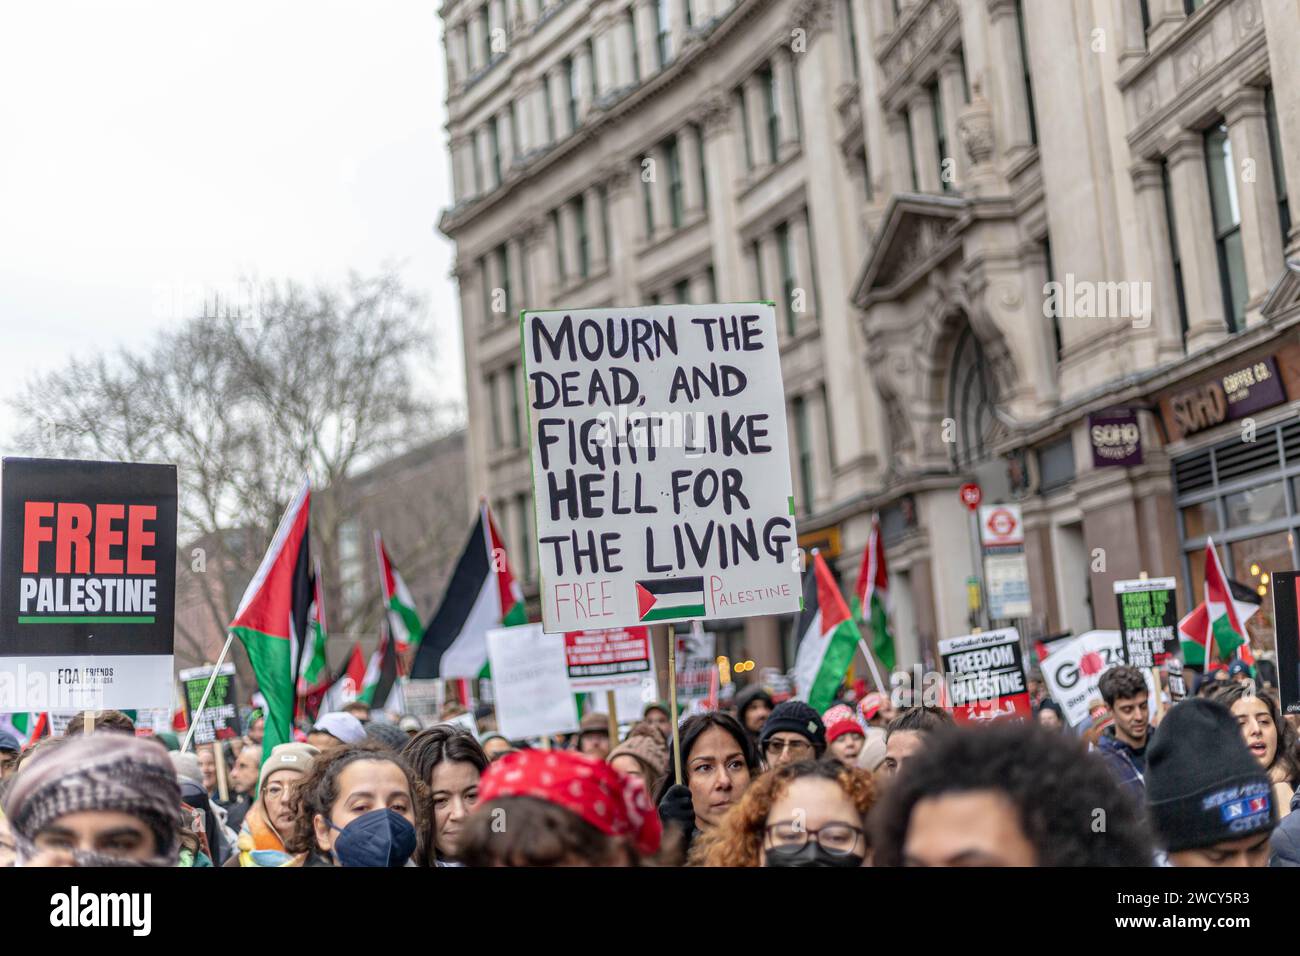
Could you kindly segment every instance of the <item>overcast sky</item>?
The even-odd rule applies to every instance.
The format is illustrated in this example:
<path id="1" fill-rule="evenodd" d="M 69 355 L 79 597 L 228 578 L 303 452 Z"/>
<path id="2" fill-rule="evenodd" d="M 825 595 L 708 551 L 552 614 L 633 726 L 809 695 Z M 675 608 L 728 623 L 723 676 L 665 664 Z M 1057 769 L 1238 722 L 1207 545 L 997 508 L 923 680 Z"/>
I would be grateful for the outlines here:
<path id="1" fill-rule="evenodd" d="M 436 0 L 42 0 L 3 4 L 0 26 L 0 401 L 33 375 L 120 345 L 141 348 L 199 288 L 231 288 L 241 275 L 328 281 L 393 263 L 430 304 L 430 324 L 439 348 L 438 368 L 423 380 L 440 383 L 440 397 L 463 401 L 463 371 L 455 294 L 449 275 L 453 248 L 434 226 L 451 193 L 445 145 L 445 75 Z M 20 423 L 6 404 L 0 404 L 0 453 L 13 452 L 10 436 Z"/>

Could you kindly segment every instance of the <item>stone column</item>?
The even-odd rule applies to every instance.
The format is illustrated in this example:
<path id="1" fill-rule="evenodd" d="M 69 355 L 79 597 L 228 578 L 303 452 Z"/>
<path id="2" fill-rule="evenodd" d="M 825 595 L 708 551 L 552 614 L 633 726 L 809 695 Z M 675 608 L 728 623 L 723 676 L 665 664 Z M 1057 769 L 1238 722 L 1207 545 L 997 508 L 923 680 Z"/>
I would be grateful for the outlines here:
<path id="1" fill-rule="evenodd" d="M 451 154 L 451 169 L 453 184 L 453 196 L 454 204 L 458 203 L 467 198 L 468 191 L 463 170 L 463 148 L 464 140 L 462 136 L 449 140 L 449 147 Z"/>
<path id="2" fill-rule="evenodd" d="M 798 112 L 795 97 L 795 84 L 791 50 L 783 47 L 775 52 L 770 60 L 774 84 L 776 88 L 780 135 L 779 140 L 779 158 L 783 159 L 798 149 L 801 132 L 798 127 Z"/>
<path id="3" fill-rule="evenodd" d="M 597 81 L 597 97 L 603 97 L 625 84 L 621 74 L 620 52 L 617 48 L 619 23 L 611 15 L 606 15 L 597 26 L 593 42 L 596 61 L 595 65 Z"/>
<path id="4" fill-rule="evenodd" d="M 757 70 L 744 81 L 744 99 L 747 115 L 746 119 L 755 169 L 760 169 L 777 161 L 778 157 L 771 154 L 767 129 L 766 94 L 761 74 Z"/>
<path id="5" fill-rule="evenodd" d="M 703 197 L 701 193 L 701 187 L 703 172 L 700 165 L 700 150 L 698 128 L 692 124 L 686 124 L 677 131 L 677 145 L 679 160 L 683 181 L 683 223 L 693 223 L 703 212 Z"/>
<path id="6" fill-rule="evenodd" d="M 758 237 L 763 281 L 763 288 L 759 291 L 762 298 L 774 300 L 777 304 L 776 313 L 779 334 L 782 338 L 786 336 L 788 304 L 784 300 L 780 254 L 774 233 L 768 232 Z"/>
<path id="7" fill-rule="evenodd" d="M 1248 327 L 1261 321 L 1259 307 L 1284 269 L 1281 229 L 1265 109 L 1264 91 L 1257 87 L 1241 86 L 1223 106 L 1233 156 L 1241 221 L 1240 228 L 1248 291 L 1244 322 Z M 1253 177 L 1243 175 L 1243 163 L 1253 163 Z"/>
<path id="8" fill-rule="evenodd" d="M 606 260 L 602 210 L 602 195 L 597 186 L 593 185 L 584 191 L 584 214 L 587 226 L 590 275 L 601 275 L 609 265 Z"/>
<path id="9" fill-rule="evenodd" d="M 523 0 L 524 19 L 526 23 L 531 23 L 535 22 L 540 14 L 540 9 L 541 5 L 540 0 Z"/>
<path id="10" fill-rule="evenodd" d="M 669 194 L 669 165 L 665 149 L 658 144 L 648 153 L 654 161 L 654 180 L 650 183 L 654 216 L 654 235 L 652 241 L 657 241 L 673 230 Z"/>
<path id="11" fill-rule="evenodd" d="M 1057 378 L 1057 353 L 1052 318 L 1044 315 L 1045 289 L 1049 270 L 1043 246 L 1037 243 L 1021 247 L 1019 257 L 1025 307 L 1032 346 L 1024 350 L 1028 355 L 1031 367 L 1024 370 L 1031 383 L 1035 395 L 1044 404 L 1054 401 L 1058 395 Z M 1063 333 L 1063 345 L 1066 340 Z"/>
<path id="12" fill-rule="evenodd" d="M 500 156 L 500 164 L 503 180 L 508 174 L 513 164 L 516 153 L 509 117 L 509 104 L 493 118 L 497 125 Z"/>
<path id="13" fill-rule="evenodd" d="M 689 281 L 690 299 L 693 304 L 701 304 L 713 302 L 712 293 L 710 286 L 707 270 L 703 270 L 694 274 Z"/>
<path id="14" fill-rule="evenodd" d="M 577 104 L 577 112 L 580 123 L 585 119 L 592 106 L 591 95 L 592 79 L 591 74 L 594 64 L 585 44 L 580 46 L 574 54 L 574 69 L 575 81 L 578 87 Z"/>
<path id="15" fill-rule="evenodd" d="M 1296 37 L 1300 37 L 1300 5 L 1291 0 L 1260 0 L 1266 32 L 1271 76 L 1273 85 L 1280 153 L 1284 160 L 1284 179 L 1291 209 L 1292 227 L 1286 243 L 1286 258 L 1300 260 L 1300 57 L 1295 56 Z"/>
<path id="16" fill-rule="evenodd" d="M 610 229 L 610 267 L 611 275 L 610 290 L 611 298 L 617 302 L 637 302 L 636 247 L 640 180 L 627 165 L 620 163 L 603 170 L 602 176 L 609 204 L 608 221 Z"/>
<path id="17" fill-rule="evenodd" d="M 1029 116 L 1029 105 L 1024 86 L 1022 61 L 1015 0 L 989 0 L 990 42 L 988 69 L 989 88 L 985 94 L 992 103 L 998 149 L 1005 154 L 1028 148 L 1032 140 Z"/>
<path id="18" fill-rule="evenodd" d="M 704 174 L 708 183 L 707 193 L 709 228 L 717 294 L 720 301 L 730 301 L 741 292 L 743 280 L 743 266 L 738 238 L 738 227 L 735 200 L 736 184 L 740 177 L 743 146 L 738 145 L 740 116 L 733 96 L 719 91 L 703 102 L 696 115 L 704 139 L 705 162 Z"/>
<path id="19" fill-rule="evenodd" d="M 1152 288 L 1151 315 L 1158 341 L 1158 357 L 1162 362 L 1183 355 L 1183 343 L 1178 311 L 1176 282 L 1173 270 L 1173 248 L 1168 226 L 1161 163 L 1139 159 L 1130 169 L 1142 232 L 1141 242 L 1150 259 Z"/>
<path id="20" fill-rule="evenodd" d="M 1195 352 L 1226 337 L 1227 329 L 1221 290 L 1203 139 L 1199 133 L 1187 131 L 1176 140 L 1168 153 L 1168 165 L 1186 308 L 1189 320 L 1186 351 Z"/>
<path id="21" fill-rule="evenodd" d="M 818 314 L 818 306 L 815 300 L 813 277 L 813 264 L 805 210 L 801 210 L 788 220 L 788 231 L 795 276 L 795 287 L 802 292 L 802 312 L 795 312 L 796 324 L 801 325 Z"/>
<path id="22" fill-rule="evenodd" d="M 889 191 L 896 193 L 910 193 L 918 190 L 920 184 L 914 184 L 912 174 L 913 157 L 910 150 L 908 137 L 909 119 L 906 113 L 893 113 L 888 115 L 886 122 L 888 131 L 888 177 Z"/>
<path id="23" fill-rule="evenodd" d="M 639 82 L 644 73 L 645 67 L 639 65 L 639 45 L 636 41 L 635 24 L 635 6 L 619 15 L 616 33 L 616 46 L 618 66 L 616 70 L 619 86 L 628 86 Z"/>
<path id="24" fill-rule="evenodd" d="M 553 141 L 547 122 L 547 111 L 549 99 L 549 89 L 546 74 L 541 74 L 529 89 L 526 99 L 528 103 L 533 132 L 530 140 L 534 148 L 548 147 Z"/>
<path id="25" fill-rule="evenodd" d="M 954 56 L 945 60 L 939 71 L 939 90 L 942 106 L 946 144 L 946 159 L 952 159 L 950 189 L 959 190 L 965 182 L 965 164 L 958 126 L 961 111 L 965 105 L 965 86 L 960 59 Z M 941 179 L 944 173 L 941 167 Z"/>
<path id="26" fill-rule="evenodd" d="M 1121 39 L 1121 48 L 1118 59 L 1119 68 L 1121 72 L 1141 61 L 1146 55 L 1147 46 L 1139 3 L 1121 3 L 1119 7 L 1119 22 L 1123 35 Z"/>
<path id="27" fill-rule="evenodd" d="M 657 26 L 655 8 L 655 0 L 633 0 L 636 4 L 635 8 L 637 41 L 639 48 L 638 53 L 642 79 L 652 76 L 659 70 L 657 47 Z"/>
<path id="28" fill-rule="evenodd" d="M 531 295 L 526 283 L 527 271 L 524 264 L 525 248 L 525 239 L 520 235 L 507 242 L 507 259 L 510 275 L 510 301 L 508 305 L 512 315 L 517 314 L 520 309 L 531 307 Z"/>
<path id="29" fill-rule="evenodd" d="M 581 265 L 578 240 L 579 226 L 575 204 L 570 201 L 563 204 L 560 208 L 560 220 L 563 232 L 564 254 L 564 259 L 568 273 L 565 279 L 569 282 L 577 280 L 581 275 Z"/>
<path id="30" fill-rule="evenodd" d="M 937 193 L 941 191 L 939 172 L 938 146 L 935 131 L 934 116 L 929 94 L 925 89 L 919 89 L 913 93 L 908 102 L 908 114 L 911 131 L 913 155 L 920 191 L 926 193 Z"/>
<path id="31" fill-rule="evenodd" d="M 674 59 L 680 55 L 685 43 L 688 29 L 686 21 L 686 13 L 688 0 L 672 0 L 670 7 L 670 46 L 671 54 Z"/>
<path id="32" fill-rule="evenodd" d="M 558 67 L 547 73 L 547 87 L 554 118 L 555 133 L 554 142 L 558 143 L 563 140 L 573 131 L 569 122 L 567 103 L 567 79 Z"/>

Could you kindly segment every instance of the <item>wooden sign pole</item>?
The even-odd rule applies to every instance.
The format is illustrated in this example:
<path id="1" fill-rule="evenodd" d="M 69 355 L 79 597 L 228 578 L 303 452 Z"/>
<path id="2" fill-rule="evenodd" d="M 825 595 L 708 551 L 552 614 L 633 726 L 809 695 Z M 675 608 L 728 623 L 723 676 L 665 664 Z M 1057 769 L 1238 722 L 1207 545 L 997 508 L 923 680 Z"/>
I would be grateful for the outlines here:
<path id="1" fill-rule="evenodd" d="M 679 786 L 682 782 L 682 776 L 680 746 L 680 736 L 678 726 L 677 690 L 676 677 L 676 659 L 675 626 L 669 623 L 668 642 L 669 672 L 669 696 L 670 716 L 672 727 L 672 737 L 675 783 Z"/>

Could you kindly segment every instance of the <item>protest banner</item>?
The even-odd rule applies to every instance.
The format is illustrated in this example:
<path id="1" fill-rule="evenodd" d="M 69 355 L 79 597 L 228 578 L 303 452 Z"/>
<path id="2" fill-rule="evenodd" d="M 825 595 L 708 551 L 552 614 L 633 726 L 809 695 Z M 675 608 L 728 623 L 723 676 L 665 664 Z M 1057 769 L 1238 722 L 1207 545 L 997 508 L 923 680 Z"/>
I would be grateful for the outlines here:
<path id="1" fill-rule="evenodd" d="M 687 716 L 705 712 L 711 691 L 712 683 L 717 672 L 716 637 L 713 632 L 705 631 L 701 622 L 693 622 L 690 631 L 685 633 L 679 632 L 675 635 L 676 663 L 675 675 L 677 695 Z"/>
<path id="2" fill-rule="evenodd" d="M 1123 652 L 1127 663 L 1144 670 L 1163 665 L 1178 648 L 1176 597 L 1177 581 L 1171 577 L 1114 581 L 1113 588 L 1117 600 Z"/>
<path id="3" fill-rule="evenodd" d="M 563 634 L 545 634 L 541 625 L 536 623 L 489 630 L 486 635 L 487 650 L 494 687 L 498 731 L 513 740 L 577 731 L 578 723 L 576 708 L 570 687 Z"/>
<path id="4" fill-rule="evenodd" d="M 641 687 L 644 676 L 651 671 L 649 631 L 644 627 L 623 628 L 567 632 L 564 637 L 569 680 L 574 692 L 612 691 L 624 687 Z"/>
<path id="5" fill-rule="evenodd" d="M 19 711 L 168 708 L 173 700 L 173 632 L 175 593 L 177 482 L 175 466 L 65 460 L 6 458 L 0 464 L 0 662 L 0 712 Z"/>
<path id="6" fill-rule="evenodd" d="M 1175 655 L 1170 655 L 1166 661 L 1166 669 L 1167 683 L 1171 705 L 1179 702 L 1186 697 L 1187 693 L 1183 661 Z"/>
<path id="7" fill-rule="evenodd" d="M 173 730 L 172 723 L 172 713 L 169 709 L 153 708 L 138 710 L 135 719 L 135 736 L 142 736 L 155 735 L 160 732 Z"/>
<path id="8" fill-rule="evenodd" d="M 202 710 L 198 715 L 192 738 L 196 744 L 205 744 L 237 737 L 241 732 L 235 684 L 236 665 L 232 662 L 227 662 L 217 669 L 216 678 L 212 681 L 214 668 L 207 666 L 184 669 L 179 672 L 178 677 L 182 685 L 187 724 L 193 724 L 206 687 L 211 679 L 212 689 Z"/>
<path id="9" fill-rule="evenodd" d="M 1274 605 L 1274 619 L 1277 661 L 1278 683 L 1283 714 L 1300 713 L 1300 620 L 1297 609 L 1300 597 L 1300 573 L 1293 571 L 1279 571 L 1272 574 L 1271 583 Z"/>
<path id="10" fill-rule="evenodd" d="M 940 640 L 939 649 L 942 660 L 949 706 L 958 722 L 965 723 L 1008 717 L 1027 719 L 1033 716 L 1023 664 L 1019 635 L 1016 628 L 1004 628 Z"/>
<path id="11" fill-rule="evenodd" d="M 1094 630 L 1070 640 L 1056 642 L 1051 653 L 1039 664 L 1052 698 L 1061 706 L 1068 724 L 1075 727 L 1085 724 L 1090 720 L 1090 706 L 1102 700 L 1098 685 L 1102 674 L 1111 668 L 1125 664 L 1122 633 L 1117 630 Z M 1155 690 L 1149 669 L 1143 669 L 1150 699 L 1155 700 Z"/>
<path id="12" fill-rule="evenodd" d="M 774 307 L 769 303 L 523 312 L 521 334 L 527 384 L 543 625 L 548 633 L 689 619 L 732 618 L 798 611 L 801 592 L 783 386 Z"/>

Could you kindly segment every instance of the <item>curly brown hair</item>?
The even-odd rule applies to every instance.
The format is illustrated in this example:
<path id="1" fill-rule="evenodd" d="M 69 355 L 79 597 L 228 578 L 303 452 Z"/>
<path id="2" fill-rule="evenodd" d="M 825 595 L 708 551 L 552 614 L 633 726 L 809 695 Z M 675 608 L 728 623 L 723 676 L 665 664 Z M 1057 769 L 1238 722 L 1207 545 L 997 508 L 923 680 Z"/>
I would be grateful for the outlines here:
<path id="1" fill-rule="evenodd" d="M 828 759 L 803 761 L 780 766 L 758 777 L 747 789 L 737 805 L 730 810 L 716 828 L 698 838 L 690 853 L 689 865 L 717 867 L 756 867 L 760 865 L 760 852 L 767 820 L 772 807 L 797 779 L 815 777 L 837 783 L 851 800 L 864 822 L 876 799 L 876 789 L 871 775 L 862 769 L 845 767 L 837 761 Z"/>
<path id="2" fill-rule="evenodd" d="M 377 742 L 366 741 L 360 743 L 336 748 L 324 752 L 313 758 L 306 773 L 290 791 L 288 806 L 294 816 L 293 829 L 284 841 L 286 852 L 314 855 L 321 853 L 316 842 L 314 817 L 319 814 L 328 818 L 331 809 L 338 797 L 338 779 L 343 770 L 352 763 L 365 760 L 393 763 L 404 773 L 411 791 L 415 828 L 422 844 L 431 813 L 428 787 L 418 779 L 407 760 Z M 418 844 L 414 857 L 421 858 L 424 846 Z"/>

